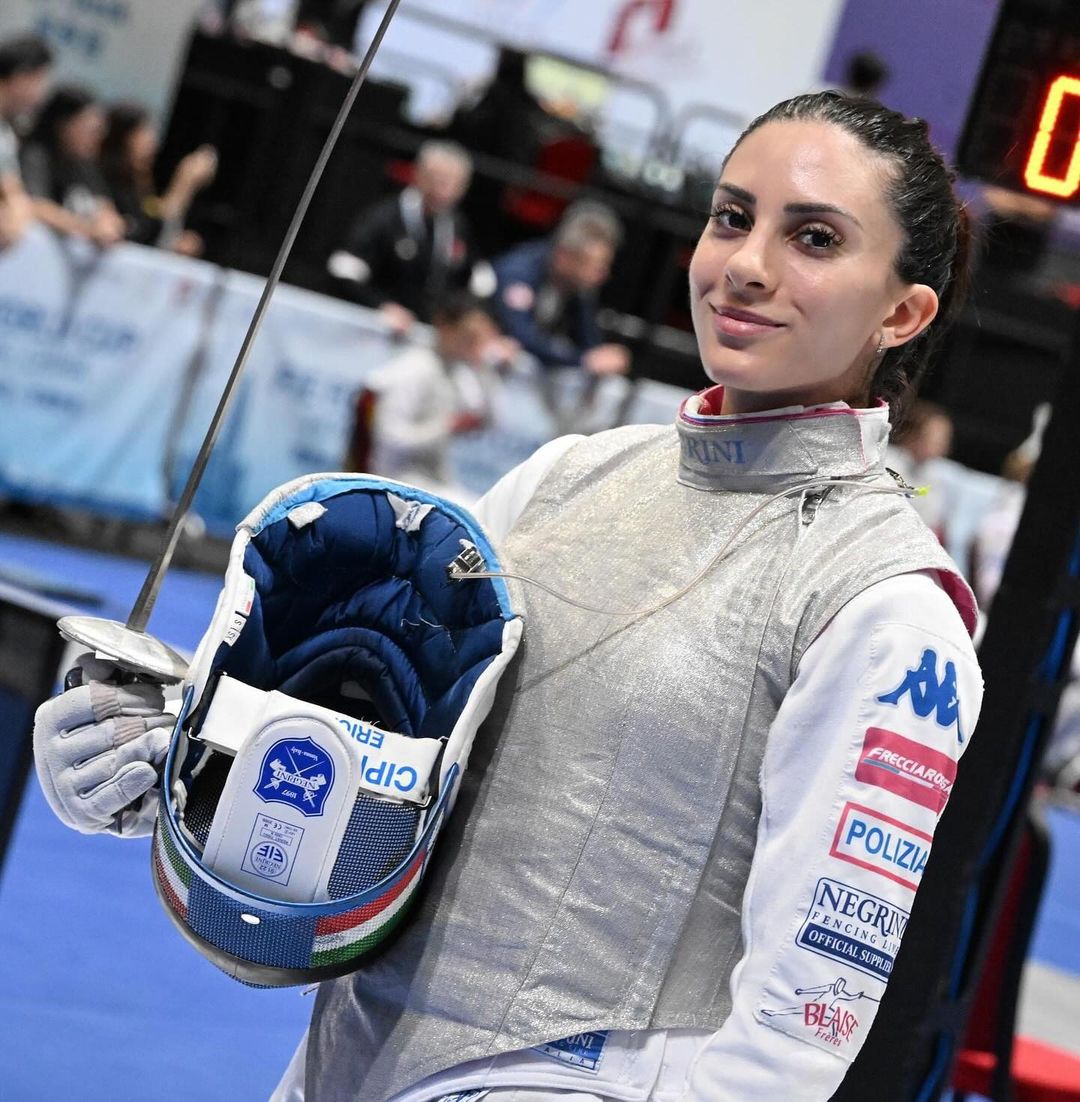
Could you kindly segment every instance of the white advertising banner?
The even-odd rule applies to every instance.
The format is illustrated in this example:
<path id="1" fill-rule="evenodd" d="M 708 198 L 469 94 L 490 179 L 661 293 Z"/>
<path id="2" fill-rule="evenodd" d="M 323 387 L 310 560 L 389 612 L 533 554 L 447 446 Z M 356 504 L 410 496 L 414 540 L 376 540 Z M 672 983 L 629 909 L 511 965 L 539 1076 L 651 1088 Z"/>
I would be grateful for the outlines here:
<path id="1" fill-rule="evenodd" d="M 196 510 L 209 519 L 229 519 L 235 524 L 275 486 L 306 473 L 341 470 L 353 420 L 356 393 L 369 371 L 384 362 L 395 351 L 376 315 L 368 310 L 283 284 L 275 291 L 196 501 Z M 186 475 L 213 413 L 261 293 L 264 281 L 243 273 L 229 272 L 211 321 L 205 355 L 179 442 L 171 486 L 174 496 Z"/>
<path id="2" fill-rule="evenodd" d="M 189 29 L 197 14 L 207 5 L 202 0 L 76 0 L 4 0 L 0 5 L 0 38 L 31 31 L 42 35 L 56 52 L 55 79 L 85 84 L 104 99 L 134 101 L 144 105 L 160 118 L 164 114 L 186 45 Z"/>
<path id="3" fill-rule="evenodd" d="M 213 267 L 129 244 L 103 252 L 35 227 L 17 246 L 0 252 L 0 485 L 37 499 L 76 503 L 136 516 L 160 514 L 165 504 L 162 461 L 180 388 L 198 342 L 206 300 L 213 283 Z"/>

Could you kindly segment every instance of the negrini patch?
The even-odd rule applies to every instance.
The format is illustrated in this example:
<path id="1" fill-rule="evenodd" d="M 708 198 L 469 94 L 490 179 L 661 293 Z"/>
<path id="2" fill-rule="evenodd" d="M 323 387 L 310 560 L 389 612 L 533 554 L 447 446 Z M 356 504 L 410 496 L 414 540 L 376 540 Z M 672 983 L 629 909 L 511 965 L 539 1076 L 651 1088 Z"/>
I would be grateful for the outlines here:
<path id="1" fill-rule="evenodd" d="M 534 1050 L 579 1070 L 594 1072 L 599 1070 L 607 1037 L 606 1031 L 580 1033 L 552 1042 L 536 1046 Z"/>
<path id="2" fill-rule="evenodd" d="M 883 982 L 887 981 L 893 969 L 894 959 L 909 918 L 909 912 L 877 896 L 834 879 L 823 877 L 818 880 L 811 905 L 795 940 L 801 948 L 850 966 Z"/>
<path id="3" fill-rule="evenodd" d="M 253 791 L 264 802 L 284 804 L 295 808 L 307 817 L 322 816 L 326 799 L 332 789 L 334 778 L 334 764 L 330 755 L 310 737 L 299 739 L 283 739 L 271 745 L 264 755 L 258 782 Z"/>

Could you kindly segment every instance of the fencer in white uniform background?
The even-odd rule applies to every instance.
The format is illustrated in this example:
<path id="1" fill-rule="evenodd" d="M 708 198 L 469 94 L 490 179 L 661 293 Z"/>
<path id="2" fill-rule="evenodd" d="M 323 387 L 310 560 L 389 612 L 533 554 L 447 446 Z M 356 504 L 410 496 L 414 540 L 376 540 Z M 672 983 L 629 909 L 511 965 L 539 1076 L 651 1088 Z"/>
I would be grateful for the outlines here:
<path id="1" fill-rule="evenodd" d="M 901 397 L 954 305 L 966 254 L 962 213 L 924 127 L 873 104 L 820 93 L 783 103 L 750 127 L 726 163 L 690 275 L 694 320 L 705 369 L 721 385 L 687 402 L 673 427 L 637 427 L 553 442 L 495 487 L 478 509 L 512 569 L 568 595 L 577 606 L 526 587 L 524 657 L 481 736 L 426 896 L 398 942 L 355 974 L 321 985 L 310 1031 L 275 1096 L 283 1102 L 407 1102 L 454 1098 L 733 1102 L 830 1098 L 865 1039 L 891 973 L 936 827 L 979 713 L 982 685 L 969 638 L 975 604 L 952 564 L 883 469 L 890 399 Z M 79 823 L 77 792 L 53 800 L 67 822 L 91 830 L 104 808 Z M 38 745 L 46 748 L 57 734 L 57 708 L 39 714 Z M 75 779 L 38 755 L 54 793 Z"/>

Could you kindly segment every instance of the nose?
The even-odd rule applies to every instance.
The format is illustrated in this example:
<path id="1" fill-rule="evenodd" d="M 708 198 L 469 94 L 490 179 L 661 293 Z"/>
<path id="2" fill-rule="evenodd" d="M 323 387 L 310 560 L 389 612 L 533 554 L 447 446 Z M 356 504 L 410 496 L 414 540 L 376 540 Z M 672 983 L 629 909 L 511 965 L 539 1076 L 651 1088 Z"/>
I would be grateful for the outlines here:
<path id="1" fill-rule="evenodd" d="M 769 291 L 772 287 L 771 267 L 764 233 L 751 231 L 736 241 L 735 246 L 728 255 L 724 273 L 726 282 L 735 292 L 748 291 Z"/>

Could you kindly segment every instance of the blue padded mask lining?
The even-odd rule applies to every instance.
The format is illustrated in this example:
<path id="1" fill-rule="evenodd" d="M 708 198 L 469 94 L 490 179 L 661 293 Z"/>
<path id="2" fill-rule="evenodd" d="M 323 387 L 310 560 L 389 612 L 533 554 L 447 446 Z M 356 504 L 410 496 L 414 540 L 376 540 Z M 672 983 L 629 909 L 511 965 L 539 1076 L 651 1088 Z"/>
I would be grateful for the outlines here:
<path id="1" fill-rule="evenodd" d="M 452 582 L 445 570 L 461 549 L 460 539 L 475 540 L 461 523 L 433 509 L 413 534 L 396 527 L 394 512 L 382 490 L 352 490 L 324 500 L 327 513 L 298 530 L 284 518 L 271 524 L 252 539 L 245 553 L 244 568 L 255 580 L 256 594 L 248 621 L 233 647 L 220 647 L 213 667 L 262 690 L 277 689 L 296 697 L 352 711 L 338 696 L 342 684 L 355 681 L 372 700 L 379 724 L 406 735 L 445 739 L 465 704 L 477 678 L 501 649 L 504 615 L 491 582 Z"/>

